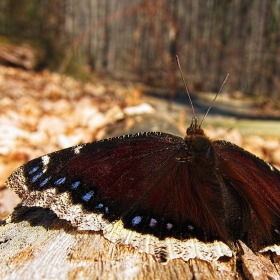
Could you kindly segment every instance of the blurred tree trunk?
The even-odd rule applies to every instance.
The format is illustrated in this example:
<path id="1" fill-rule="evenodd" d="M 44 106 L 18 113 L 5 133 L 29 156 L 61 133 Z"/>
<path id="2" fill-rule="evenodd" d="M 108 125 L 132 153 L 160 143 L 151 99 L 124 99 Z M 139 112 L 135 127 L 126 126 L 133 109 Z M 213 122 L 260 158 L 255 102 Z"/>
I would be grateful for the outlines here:
<path id="1" fill-rule="evenodd" d="M 88 64 L 94 71 L 108 72 L 119 77 L 132 79 L 136 78 L 157 86 L 167 86 L 171 92 L 176 81 L 180 82 L 180 78 L 174 67 L 174 54 L 179 54 L 184 73 L 187 77 L 190 90 L 215 91 L 220 85 L 220 80 L 229 72 L 231 76 L 228 84 L 232 90 L 239 90 L 253 94 L 267 94 L 279 96 L 280 47 L 279 32 L 280 20 L 279 16 L 280 6 L 278 0 L 238 0 L 221 2 L 217 0 L 196 1 L 192 0 L 159 0 L 155 1 L 149 0 L 122 1 L 112 0 L 85 0 L 81 1 L 71 0 L 56 1 L 32 0 L 1 0 L 0 5 L 0 34 L 17 41 L 28 40 L 35 41 L 47 53 L 45 65 L 63 69 L 67 72 L 74 65 Z M 173 71 L 176 78 L 171 75 Z"/>

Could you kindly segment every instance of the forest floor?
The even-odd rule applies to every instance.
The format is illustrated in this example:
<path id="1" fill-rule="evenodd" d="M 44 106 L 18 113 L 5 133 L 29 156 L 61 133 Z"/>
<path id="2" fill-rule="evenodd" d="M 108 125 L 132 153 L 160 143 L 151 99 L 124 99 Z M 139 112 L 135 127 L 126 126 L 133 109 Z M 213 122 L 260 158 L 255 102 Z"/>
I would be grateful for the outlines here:
<path id="1" fill-rule="evenodd" d="M 169 97 L 166 91 L 155 90 L 141 84 L 135 84 L 100 78 L 95 76 L 90 82 L 83 83 L 69 77 L 46 71 L 36 73 L 19 69 L 0 66 L 0 215 L 0 219 L 6 217 L 20 201 L 16 195 L 5 188 L 4 182 L 13 170 L 30 159 L 61 149 L 78 144 L 115 136 L 143 131 L 160 131 L 175 134 L 183 137 L 187 128 L 191 122 L 192 114 L 189 101 L 185 93 L 177 93 L 171 103 L 168 102 Z M 217 99 L 203 123 L 203 130 L 214 140 L 221 139 L 233 142 L 279 168 L 280 164 L 280 112 L 269 107 L 256 106 L 253 100 L 240 93 L 233 95 L 222 93 Z M 208 108 L 215 95 L 211 93 L 193 93 L 192 98 L 197 116 L 200 121 Z"/>

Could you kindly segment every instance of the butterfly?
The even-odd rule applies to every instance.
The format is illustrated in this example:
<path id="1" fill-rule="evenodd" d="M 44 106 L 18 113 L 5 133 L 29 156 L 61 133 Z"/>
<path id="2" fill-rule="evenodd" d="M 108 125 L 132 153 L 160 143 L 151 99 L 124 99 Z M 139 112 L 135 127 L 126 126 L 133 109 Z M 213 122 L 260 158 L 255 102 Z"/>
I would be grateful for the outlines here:
<path id="1" fill-rule="evenodd" d="M 141 252 L 146 252 L 155 256 L 158 261 L 165 262 L 170 259 L 181 258 L 186 261 L 195 257 L 210 261 L 225 256 L 232 257 L 232 250 L 240 240 L 255 252 L 273 244 L 280 244 L 280 171 L 256 156 L 227 141 L 212 141 L 204 132 L 193 111 L 194 116 L 184 138 L 161 132 L 145 132 L 102 140 L 75 146 L 42 156 L 28 162 L 15 170 L 5 184 L 22 198 L 22 204 L 26 206 L 38 206 L 51 209 L 61 218 L 70 221 L 72 225 L 80 230 L 101 231 L 105 238 L 113 242 L 131 245 L 137 248 Z"/>
<path id="2" fill-rule="evenodd" d="M 194 118 L 184 138 L 165 133 L 155 132 L 146 132 L 112 138 L 67 148 L 32 160 L 15 170 L 7 180 L 6 185 L 20 196 L 25 206 L 39 206 L 52 209 L 59 217 L 69 220 L 73 226 L 83 230 L 103 231 L 105 237 L 114 242 L 120 242 L 142 248 L 146 239 L 150 240 L 150 250 L 154 255 L 160 247 L 160 259 L 182 257 L 174 248 L 184 248 L 185 254 L 189 249 L 189 240 L 196 240 L 200 246 L 206 246 L 213 242 L 222 242 L 231 247 L 240 239 L 255 252 L 266 246 L 280 243 L 280 172 L 274 167 L 252 154 L 229 142 L 223 141 L 211 141 Z M 226 246 L 221 245 L 223 254 L 230 254 Z"/>

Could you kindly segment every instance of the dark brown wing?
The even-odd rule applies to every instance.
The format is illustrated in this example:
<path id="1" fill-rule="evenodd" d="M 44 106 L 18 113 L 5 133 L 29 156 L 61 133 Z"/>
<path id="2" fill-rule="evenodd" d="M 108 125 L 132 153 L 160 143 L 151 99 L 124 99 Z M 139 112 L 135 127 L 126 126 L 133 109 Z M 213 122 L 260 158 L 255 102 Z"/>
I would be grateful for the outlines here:
<path id="1" fill-rule="evenodd" d="M 244 222 L 249 224 L 243 226 L 248 228 L 248 234 L 243 238 L 255 247 L 259 248 L 265 245 L 280 243 L 280 172 L 274 167 L 252 154 L 235 145 L 225 141 L 214 141 L 217 162 L 217 166 L 219 174 L 227 184 L 236 189 L 246 204 L 249 204 L 250 217 L 249 221 L 244 219 Z"/>

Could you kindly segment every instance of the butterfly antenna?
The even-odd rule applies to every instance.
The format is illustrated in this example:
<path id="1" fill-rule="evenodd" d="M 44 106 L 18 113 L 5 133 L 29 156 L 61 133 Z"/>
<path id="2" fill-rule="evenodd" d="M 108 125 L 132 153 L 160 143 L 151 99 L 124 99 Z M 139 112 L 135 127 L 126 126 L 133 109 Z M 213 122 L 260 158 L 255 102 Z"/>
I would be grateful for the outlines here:
<path id="1" fill-rule="evenodd" d="M 186 84 L 186 82 L 184 78 L 180 64 L 179 58 L 177 54 L 176 57 L 177 62 L 181 75 L 186 91 L 189 99 L 190 103 L 193 113 L 193 118 L 195 121 L 196 124 L 197 122 L 197 120 L 194 108 L 189 92 L 188 88 Z"/>
<path id="2" fill-rule="evenodd" d="M 200 124 L 199 126 L 200 128 L 204 120 L 208 114 L 211 108 L 217 97 L 221 91 L 229 76 L 229 75 L 228 73 L 222 84 L 219 90 L 216 94 L 209 107 L 207 111 L 202 119 L 201 123 Z"/>

